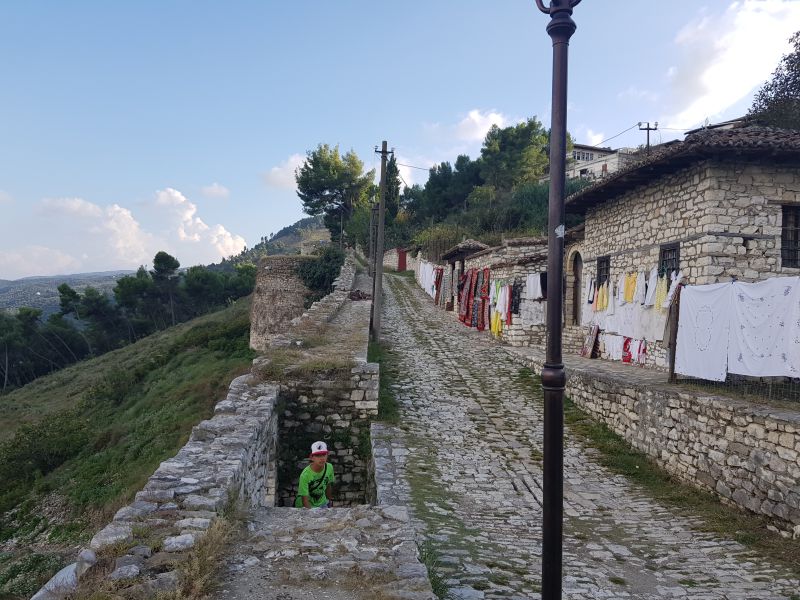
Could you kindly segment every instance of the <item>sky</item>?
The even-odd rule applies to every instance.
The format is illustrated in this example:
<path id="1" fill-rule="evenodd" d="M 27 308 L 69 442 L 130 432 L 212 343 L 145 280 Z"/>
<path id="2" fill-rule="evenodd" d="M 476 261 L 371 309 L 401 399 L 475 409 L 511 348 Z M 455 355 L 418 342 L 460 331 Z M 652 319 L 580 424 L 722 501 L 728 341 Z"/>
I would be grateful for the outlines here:
<path id="1" fill-rule="evenodd" d="M 294 187 L 294 171 L 320 142 L 355 151 L 369 169 L 380 167 L 374 148 L 384 140 L 394 149 L 406 184 L 424 184 L 429 166 L 467 154 L 475 159 L 490 125 L 508 126 L 532 116 L 550 126 L 552 46 L 545 30 L 549 17 L 539 12 L 533 0 L 408 0 L 401 2 L 294 0 L 272 1 L 140 0 L 133 2 L 74 0 L 0 0 L 0 259 L 0 279 L 136 268 L 150 263 L 157 250 L 166 250 L 186 266 L 220 261 L 305 216 Z M 637 122 L 659 123 L 653 143 L 682 137 L 684 130 L 741 116 L 789 48 L 788 37 L 800 28 L 800 0 L 584 0 L 573 12 L 578 28 L 570 43 L 568 129 L 577 142 L 618 148 L 645 143 Z"/>

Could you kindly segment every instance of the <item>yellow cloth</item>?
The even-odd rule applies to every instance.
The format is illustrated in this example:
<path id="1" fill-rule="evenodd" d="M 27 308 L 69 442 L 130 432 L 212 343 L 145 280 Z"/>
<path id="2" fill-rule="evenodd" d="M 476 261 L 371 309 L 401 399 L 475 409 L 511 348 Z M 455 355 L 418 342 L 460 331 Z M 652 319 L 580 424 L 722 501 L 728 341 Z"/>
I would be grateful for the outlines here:
<path id="1" fill-rule="evenodd" d="M 625 285 L 624 298 L 627 303 L 632 303 L 635 295 L 636 281 L 637 276 L 636 273 L 631 273 L 625 275 Z"/>
<path id="2" fill-rule="evenodd" d="M 656 287 L 654 305 L 659 312 L 665 312 L 667 309 L 662 308 L 667 296 L 669 287 L 667 275 L 659 277 Z"/>
<path id="3" fill-rule="evenodd" d="M 502 322 L 500 312 L 492 311 L 491 317 L 490 330 L 493 335 L 498 336 L 502 333 Z"/>

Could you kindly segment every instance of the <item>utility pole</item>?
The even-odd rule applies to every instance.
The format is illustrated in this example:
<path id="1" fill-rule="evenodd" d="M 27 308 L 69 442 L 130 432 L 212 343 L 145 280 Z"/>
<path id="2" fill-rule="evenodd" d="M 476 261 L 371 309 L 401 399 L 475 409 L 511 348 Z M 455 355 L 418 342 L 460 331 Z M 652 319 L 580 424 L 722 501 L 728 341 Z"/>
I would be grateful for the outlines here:
<path id="1" fill-rule="evenodd" d="M 658 122 L 655 122 L 653 127 L 650 126 L 650 122 L 647 122 L 645 127 L 642 126 L 644 122 L 639 122 L 638 124 L 639 130 L 647 131 L 647 140 L 646 151 L 649 156 L 650 150 L 650 131 L 654 131 L 658 130 Z"/>
<path id="2" fill-rule="evenodd" d="M 369 245 L 367 250 L 368 266 L 368 274 L 370 277 L 374 276 L 375 235 L 376 232 L 378 205 L 373 203 L 370 210 L 370 230 Z"/>
<path id="3" fill-rule="evenodd" d="M 384 238 L 385 205 L 386 185 L 386 169 L 387 157 L 390 153 L 387 149 L 387 143 L 384 139 L 380 152 L 376 146 L 375 153 L 381 153 L 380 193 L 375 251 L 373 290 L 372 340 L 376 342 L 380 341 L 382 297 L 383 256 Z"/>

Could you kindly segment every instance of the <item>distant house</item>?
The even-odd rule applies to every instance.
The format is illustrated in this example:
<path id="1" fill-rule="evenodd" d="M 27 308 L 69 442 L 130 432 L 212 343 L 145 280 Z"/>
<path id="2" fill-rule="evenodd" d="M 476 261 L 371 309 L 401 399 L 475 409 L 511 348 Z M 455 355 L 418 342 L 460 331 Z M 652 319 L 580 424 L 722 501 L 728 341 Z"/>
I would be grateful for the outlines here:
<path id="1" fill-rule="evenodd" d="M 571 160 L 567 164 L 567 178 L 597 179 L 605 177 L 624 168 L 629 163 L 635 160 L 636 152 L 625 148 L 616 150 L 579 144 L 575 144 L 572 151 Z"/>
<path id="2" fill-rule="evenodd" d="M 688 284 L 704 284 L 731 280 L 756 281 L 779 275 L 800 275 L 800 132 L 777 129 L 731 122 L 720 126 L 688 132 L 685 140 L 654 147 L 650 155 L 576 193 L 566 200 L 566 212 L 585 216 L 583 237 L 565 248 L 566 287 L 566 327 L 584 325 L 593 321 L 586 295 L 587 282 L 616 284 L 624 273 L 648 272 L 654 267 L 663 272 L 682 271 Z M 648 363 L 665 364 L 663 345 L 657 338 L 649 350 Z"/>

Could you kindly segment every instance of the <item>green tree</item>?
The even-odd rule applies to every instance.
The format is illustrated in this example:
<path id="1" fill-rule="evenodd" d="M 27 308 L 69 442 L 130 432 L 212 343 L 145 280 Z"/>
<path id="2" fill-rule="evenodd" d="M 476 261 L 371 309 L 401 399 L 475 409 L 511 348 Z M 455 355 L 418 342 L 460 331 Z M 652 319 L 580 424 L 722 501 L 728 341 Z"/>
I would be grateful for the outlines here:
<path id="1" fill-rule="evenodd" d="M 175 298 L 177 294 L 178 279 L 177 275 L 177 271 L 180 266 L 180 262 L 174 257 L 163 251 L 158 251 L 153 260 L 153 270 L 151 274 L 156 287 L 159 291 L 164 303 L 165 308 L 169 311 L 172 327 L 176 324 Z"/>
<path id="2" fill-rule="evenodd" d="M 481 150 L 481 175 L 486 183 L 501 191 L 508 191 L 520 183 L 534 181 L 545 173 L 548 163 L 546 149 L 548 141 L 548 133 L 534 116 L 523 123 L 501 129 L 497 125 L 493 125 L 487 134 Z"/>
<path id="3" fill-rule="evenodd" d="M 314 150 L 308 152 L 304 162 L 295 173 L 297 193 L 303 204 L 304 211 L 311 216 L 323 215 L 325 224 L 331 232 L 331 238 L 340 242 L 345 222 L 350 219 L 355 205 L 361 202 L 365 202 L 374 178 L 374 171 L 363 172 L 363 163 L 352 150 L 341 156 L 338 145 L 332 148 L 327 144 L 321 144 Z"/>
<path id="4" fill-rule="evenodd" d="M 789 40 L 793 50 L 788 54 L 783 56 L 771 79 L 765 83 L 755 96 L 749 114 L 759 123 L 771 126 L 795 129 L 800 129 L 800 32 L 796 32 Z"/>
<path id="5" fill-rule="evenodd" d="M 386 183 L 385 214 L 386 222 L 390 223 L 394 222 L 400 207 L 400 199 L 401 181 L 399 169 L 394 154 L 387 160 L 386 173 Z"/>

